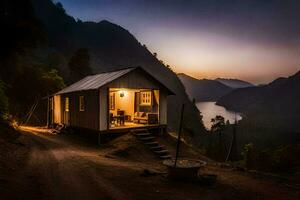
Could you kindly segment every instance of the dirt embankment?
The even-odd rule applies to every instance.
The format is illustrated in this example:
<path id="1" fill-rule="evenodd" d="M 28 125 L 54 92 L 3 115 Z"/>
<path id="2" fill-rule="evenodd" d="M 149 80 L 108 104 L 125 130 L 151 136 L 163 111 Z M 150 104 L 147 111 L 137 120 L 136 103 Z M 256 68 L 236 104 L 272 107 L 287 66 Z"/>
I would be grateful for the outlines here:
<path id="1" fill-rule="evenodd" d="M 128 134 L 120 137 L 100 147 L 86 142 L 74 135 L 55 135 L 44 129 L 31 127 L 22 127 L 21 134 L 6 126 L 6 128 L 1 128 L 0 145 L 0 189 L 1 199 L 89 199 L 146 199 L 172 199 L 176 200 L 193 199 L 299 199 L 300 195 L 299 190 L 285 186 L 284 183 L 260 177 L 254 177 L 244 172 L 237 172 L 230 168 L 225 168 L 209 160 L 204 172 L 218 174 L 217 184 L 210 186 L 206 186 L 193 182 L 176 182 L 168 180 L 165 175 L 166 169 L 158 158 L 132 135 Z M 165 145 L 170 152 L 174 154 L 175 140 L 171 137 L 166 136 L 158 139 L 161 144 Z M 187 145 L 182 145 L 181 156 L 205 159 L 204 157 L 191 150 Z M 154 170 L 156 174 L 148 176 L 142 176 L 144 169 Z"/>
<path id="2" fill-rule="evenodd" d="M 17 174 L 23 170 L 26 162 L 29 156 L 30 148 L 23 143 L 22 138 L 22 134 L 13 128 L 13 127 L 6 123 L 1 123 L 0 126 L 0 190 L 1 198 L 6 198 L 12 193 L 18 193 L 19 189 L 23 187 L 23 182 Z M 26 182 L 31 178 L 28 176 L 28 180 Z"/>

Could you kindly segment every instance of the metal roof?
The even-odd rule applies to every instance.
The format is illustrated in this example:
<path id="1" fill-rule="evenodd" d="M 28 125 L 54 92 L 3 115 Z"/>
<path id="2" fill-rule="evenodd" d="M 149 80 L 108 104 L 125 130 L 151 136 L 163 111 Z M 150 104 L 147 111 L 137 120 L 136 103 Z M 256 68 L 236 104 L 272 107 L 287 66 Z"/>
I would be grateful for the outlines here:
<path id="1" fill-rule="evenodd" d="M 126 68 L 128 69 L 117 70 L 119 71 L 106 72 L 94 75 L 88 76 L 73 84 L 56 93 L 56 94 L 60 94 L 73 92 L 77 91 L 88 90 L 98 89 L 102 86 L 132 71 L 137 68 Z"/>

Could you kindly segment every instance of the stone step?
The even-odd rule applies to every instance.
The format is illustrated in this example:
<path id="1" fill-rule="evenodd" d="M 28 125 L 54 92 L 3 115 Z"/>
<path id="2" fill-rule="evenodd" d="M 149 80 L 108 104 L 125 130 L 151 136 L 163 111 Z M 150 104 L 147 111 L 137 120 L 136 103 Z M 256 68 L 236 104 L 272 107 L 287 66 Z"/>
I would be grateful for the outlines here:
<path id="1" fill-rule="evenodd" d="M 161 155 L 160 158 L 163 159 L 171 159 L 172 158 L 171 155 Z"/>
<path id="2" fill-rule="evenodd" d="M 150 147 L 151 150 L 160 150 L 164 148 L 164 146 L 159 145 L 157 146 Z"/>
<path id="3" fill-rule="evenodd" d="M 144 132 L 148 132 L 148 130 L 146 129 L 133 129 L 135 130 L 131 130 L 131 132 L 136 134 L 139 133 Z"/>
<path id="4" fill-rule="evenodd" d="M 152 136 L 152 133 L 137 133 L 136 135 L 140 137 Z"/>
<path id="5" fill-rule="evenodd" d="M 160 155 L 164 155 L 169 153 L 169 151 L 164 149 L 164 150 L 153 151 L 155 152 L 155 153 Z"/>
<path id="6" fill-rule="evenodd" d="M 153 142 L 147 142 L 144 144 L 152 147 L 157 146 L 159 146 L 159 143 L 155 141 Z"/>
<path id="7" fill-rule="evenodd" d="M 154 137 L 150 137 L 152 136 L 148 137 L 144 137 L 140 138 L 140 140 L 147 141 L 154 140 L 156 138 Z"/>

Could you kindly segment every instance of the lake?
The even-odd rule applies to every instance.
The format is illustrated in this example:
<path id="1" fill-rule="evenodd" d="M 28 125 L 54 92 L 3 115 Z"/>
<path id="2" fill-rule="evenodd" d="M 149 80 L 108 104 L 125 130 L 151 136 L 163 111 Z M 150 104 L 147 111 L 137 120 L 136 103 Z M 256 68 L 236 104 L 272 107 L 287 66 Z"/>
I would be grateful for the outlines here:
<path id="1" fill-rule="evenodd" d="M 243 119 L 240 113 L 235 113 L 237 112 L 227 110 L 223 107 L 215 104 L 217 102 L 196 102 L 196 105 L 199 110 L 200 110 L 203 117 L 203 121 L 204 125 L 207 129 L 210 129 L 211 127 L 211 119 L 215 117 L 216 115 L 220 115 L 224 117 L 226 122 L 228 119 L 230 123 L 234 123 L 235 119 L 236 116 L 237 120 Z"/>

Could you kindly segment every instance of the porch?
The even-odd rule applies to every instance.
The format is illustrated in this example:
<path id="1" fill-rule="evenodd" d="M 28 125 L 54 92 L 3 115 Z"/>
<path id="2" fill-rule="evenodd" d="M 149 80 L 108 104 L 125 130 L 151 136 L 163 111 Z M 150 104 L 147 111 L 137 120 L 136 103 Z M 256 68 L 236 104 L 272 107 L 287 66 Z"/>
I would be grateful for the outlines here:
<path id="1" fill-rule="evenodd" d="M 109 110 L 109 117 L 108 115 L 109 123 L 109 130 L 124 129 L 129 129 L 147 127 L 156 127 L 160 124 L 159 115 L 160 104 L 159 97 L 159 90 L 149 89 L 141 89 L 119 88 L 109 88 L 109 100 L 108 104 Z"/>

